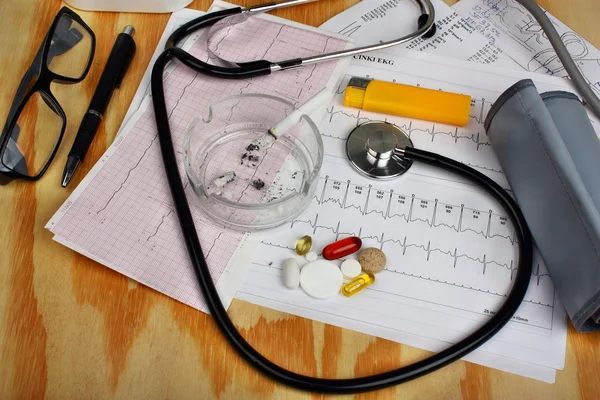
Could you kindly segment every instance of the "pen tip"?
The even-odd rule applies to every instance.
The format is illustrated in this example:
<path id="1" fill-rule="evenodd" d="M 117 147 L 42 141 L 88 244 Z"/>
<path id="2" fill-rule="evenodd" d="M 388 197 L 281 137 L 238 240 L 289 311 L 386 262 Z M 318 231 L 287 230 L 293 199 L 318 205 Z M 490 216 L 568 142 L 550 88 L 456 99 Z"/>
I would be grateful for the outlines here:
<path id="1" fill-rule="evenodd" d="M 68 184 L 73 176 L 76 170 L 80 163 L 80 160 L 76 157 L 69 157 L 67 160 L 64 171 L 63 170 L 62 182 L 61 184 L 64 189 Z"/>
<path id="2" fill-rule="evenodd" d="M 72 172 L 65 171 L 65 174 L 64 172 L 61 185 L 64 189 L 67 186 L 73 174 Z"/>

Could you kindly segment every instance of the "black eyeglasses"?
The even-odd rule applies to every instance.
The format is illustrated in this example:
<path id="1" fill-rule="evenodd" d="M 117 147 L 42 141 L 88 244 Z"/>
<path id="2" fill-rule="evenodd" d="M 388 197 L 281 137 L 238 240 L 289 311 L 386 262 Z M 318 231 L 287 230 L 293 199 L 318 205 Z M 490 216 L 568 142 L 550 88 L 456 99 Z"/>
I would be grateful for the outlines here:
<path id="1" fill-rule="evenodd" d="M 45 173 L 56 153 L 63 136 L 66 125 L 66 117 L 62 108 L 50 90 L 50 83 L 74 84 L 82 81 L 89 71 L 95 50 L 95 35 L 77 14 L 64 6 L 56 16 L 46 36 L 31 65 L 21 80 L 12 104 L 4 127 L 0 136 L 0 186 L 18 178 L 36 181 Z"/>

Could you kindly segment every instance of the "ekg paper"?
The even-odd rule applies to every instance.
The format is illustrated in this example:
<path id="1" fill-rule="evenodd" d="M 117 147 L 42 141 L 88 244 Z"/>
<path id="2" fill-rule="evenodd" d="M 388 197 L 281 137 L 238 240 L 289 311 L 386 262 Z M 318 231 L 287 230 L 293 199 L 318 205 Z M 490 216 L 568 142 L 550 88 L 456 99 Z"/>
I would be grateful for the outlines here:
<path id="1" fill-rule="evenodd" d="M 113 144 L 47 225 L 58 241 L 115 270 L 193 307 L 204 310 L 204 304 L 182 237 L 163 168 L 152 106 L 148 95 Z M 239 80 L 228 80 L 205 77 L 178 63 L 165 76 L 165 95 L 174 144 L 180 163 L 184 133 L 194 118 L 207 116 L 209 104 L 227 96 L 243 93 L 264 93 L 281 97 L 299 105 L 326 86 L 334 87 L 348 61 L 342 60 L 278 73 L 267 77 Z M 328 51 L 342 50 L 349 45 L 348 39 L 267 15 L 231 29 L 227 38 L 233 42 L 243 40 L 253 44 L 231 49 L 249 60 L 256 59 L 281 60 Z M 228 306 L 256 247 L 258 234 L 246 234 L 222 228 L 208 221 L 194 205 L 194 195 L 185 184 L 194 219 L 211 272 L 224 303 Z M 190 48 L 189 53 L 206 61 L 205 42 L 200 38 Z"/>
<path id="2" fill-rule="evenodd" d="M 495 68 L 491 66 L 445 58 L 426 53 L 404 50 L 403 54 L 378 52 L 378 57 L 354 59 L 333 103 L 328 106 L 320 125 L 326 153 L 319 186 L 307 211 L 277 231 L 265 233 L 250 270 L 236 298 L 429 350 L 438 351 L 464 338 L 494 314 L 503 302 L 515 276 L 517 247 L 513 227 L 499 204 L 473 184 L 441 170 L 417 163 L 401 177 L 389 180 L 374 180 L 363 177 L 350 166 L 345 153 L 346 137 L 358 124 L 386 119 L 407 132 L 415 147 L 453 158 L 482 172 L 504 187 L 508 184 L 486 135 L 483 123 L 491 105 L 504 90 L 522 78 L 532 79 L 540 91 L 561 90 L 574 91 L 569 81 L 550 76 Z M 496 336 L 465 358 L 470 361 L 549 382 L 554 380 L 555 370 L 564 368 L 566 339 L 566 316 L 543 262 L 537 253 L 526 297 L 512 319 Z M 327 244 L 347 236 L 359 236 L 365 247 L 375 247 L 384 250 L 388 261 L 385 270 L 377 274 L 375 283 L 349 299 L 340 294 L 325 300 L 314 300 L 301 290 L 290 290 L 281 285 L 282 260 L 294 256 L 294 241 L 307 234 L 313 237 L 313 251 L 320 252 Z M 460 127 L 370 112 L 343 106 L 343 92 L 350 76 L 368 77 L 410 85 L 470 95 L 472 99 L 469 125 Z"/>

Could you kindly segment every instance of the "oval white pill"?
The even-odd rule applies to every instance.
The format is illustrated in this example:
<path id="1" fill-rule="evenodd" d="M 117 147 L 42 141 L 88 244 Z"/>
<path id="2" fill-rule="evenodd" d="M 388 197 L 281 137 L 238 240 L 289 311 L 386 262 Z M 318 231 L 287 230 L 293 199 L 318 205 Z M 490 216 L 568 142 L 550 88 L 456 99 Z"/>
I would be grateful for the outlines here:
<path id="1" fill-rule="evenodd" d="M 294 258 L 289 258 L 284 261 L 282 267 L 282 277 L 284 285 L 288 288 L 293 289 L 298 288 L 300 281 L 300 268 L 298 264 Z"/>
<path id="2" fill-rule="evenodd" d="M 316 253 L 314 252 L 308 252 L 305 256 L 306 260 L 310 262 L 315 261 L 316 261 L 318 257 Z"/>
<path id="3" fill-rule="evenodd" d="M 300 285 L 307 294 L 314 298 L 321 299 L 336 295 L 340 290 L 343 281 L 343 277 L 341 271 L 335 263 L 325 260 L 317 260 L 307 264 L 302 268 L 300 276 Z"/>
<path id="4" fill-rule="evenodd" d="M 341 271 L 345 279 L 352 279 L 356 277 L 361 274 L 362 270 L 361 265 L 357 260 L 352 259 L 348 259 L 341 263 Z"/>

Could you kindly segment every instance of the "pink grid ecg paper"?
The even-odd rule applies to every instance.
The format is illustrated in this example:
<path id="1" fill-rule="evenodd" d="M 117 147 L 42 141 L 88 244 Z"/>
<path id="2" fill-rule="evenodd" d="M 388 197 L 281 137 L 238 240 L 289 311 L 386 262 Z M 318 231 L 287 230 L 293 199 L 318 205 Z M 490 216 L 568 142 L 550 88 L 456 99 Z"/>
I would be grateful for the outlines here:
<path id="1" fill-rule="evenodd" d="M 134 125 L 120 135 L 95 168 L 47 225 L 59 240 L 125 275 L 195 308 L 204 309 L 204 303 L 181 234 L 164 171 L 152 106 L 139 108 Z M 207 117 L 208 105 L 219 99 L 238 93 L 263 93 L 283 97 L 298 105 L 305 101 L 331 81 L 337 62 L 328 62 L 276 73 L 266 77 L 243 80 L 229 80 L 210 78 L 194 72 L 181 64 L 176 65 L 165 81 L 165 94 L 174 144 L 180 160 L 180 170 L 183 174 L 181 151 L 184 134 L 194 117 Z M 258 56 L 274 61 L 346 48 L 348 42 L 323 33 L 285 25 L 278 22 L 261 19 L 237 27 L 224 39 L 224 43 L 244 43 L 243 47 L 229 44 L 222 50 L 247 60 Z M 215 283 L 219 280 L 243 242 L 244 234 L 219 227 L 209 222 L 194 205 L 194 195 L 185 184 L 203 249 Z M 206 44 L 201 37 L 192 47 L 190 53 L 207 61 Z"/>

